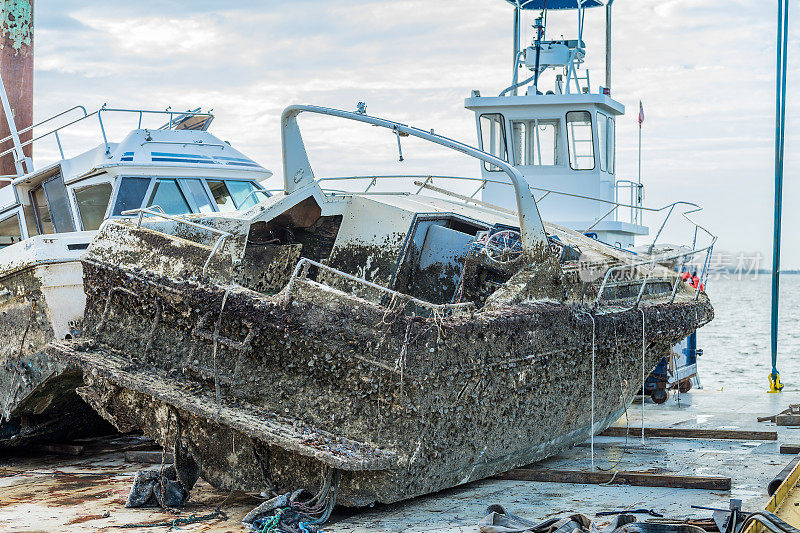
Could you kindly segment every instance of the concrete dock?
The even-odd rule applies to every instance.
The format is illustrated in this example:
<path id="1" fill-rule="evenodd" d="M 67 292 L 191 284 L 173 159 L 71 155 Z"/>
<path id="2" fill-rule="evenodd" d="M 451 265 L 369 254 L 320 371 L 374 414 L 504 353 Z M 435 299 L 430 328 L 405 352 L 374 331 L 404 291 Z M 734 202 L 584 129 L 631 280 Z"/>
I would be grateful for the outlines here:
<path id="1" fill-rule="evenodd" d="M 731 490 L 587 484 L 489 479 L 397 504 L 362 510 L 337 509 L 325 532 L 418 531 L 432 532 L 449 531 L 475 532 L 488 504 L 501 504 L 512 513 L 534 521 L 577 511 L 592 516 L 597 512 L 644 508 L 654 510 L 670 518 L 709 518 L 712 512 L 692 509 L 691 505 L 726 508 L 731 498 L 741 499 L 745 512 L 763 508 L 769 499 L 767 485 L 794 457 L 779 453 L 780 444 L 800 443 L 800 427 L 778 427 L 772 422 L 757 422 L 756 417 L 777 414 L 800 398 L 795 390 L 772 395 L 760 390 L 754 392 L 695 390 L 660 405 L 645 403 L 645 427 L 653 428 L 704 429 L 744 431 L 777 431 L 777 440 L 738 440 L 647 437 L 643 445 L 640 436 L 618 437 L 599 436 L 594 440 L 595 468 L 683 476 L 722 476 L 731 478 Z M 220 504 L 229 517 L 180 526 L 183 531 L 243 531 L 239 521 L 260 500 L 243 494 L 229 494 L 217 491 L 201 480 L 197 485 L 186 508 L 178 515 L 150 509 L 124 509 L 124 505 L 135 471 L 159 467 L 126 461 L 124 451 L 142 446 L 141 439 L 130 437 L 79 443 L 74 455 L 16 456 L 0 458 L 0 531 L 118 531 L 122 525 L 155 523 L 211 513 Z M 534 468 L 558 471 L 592 471 L 589 441 L 538 464 Z M 630 428 L 641 427 L 641 404 L 633 404 L 627 413 Z M 610 519 L 597 519 L 598 526 L 607 523 Z M 615 426 L 626 427 L 624 417 Z M 147 531 L 168 530 L 165 526 Z"/>

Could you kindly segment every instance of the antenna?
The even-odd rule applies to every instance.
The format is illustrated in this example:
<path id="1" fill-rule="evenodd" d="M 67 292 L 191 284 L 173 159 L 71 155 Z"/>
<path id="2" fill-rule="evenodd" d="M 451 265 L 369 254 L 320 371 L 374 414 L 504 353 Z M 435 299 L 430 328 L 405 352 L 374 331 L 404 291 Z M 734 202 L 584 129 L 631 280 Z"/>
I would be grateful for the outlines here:
<path id="1" fill-rule="evenodd" d="M 538 94 L 538 82 L 540 71 L 541 44 L 544 37 L 544 32 L 545 28 L 543 20 L 546 13 L 546 6 L 538 18 L 536 19 L 534 27 L 537 33 L 535 44 L 536 57 L 535 60 L 534 81 L 533 85 L 534 89 L 534 94 Z"/>

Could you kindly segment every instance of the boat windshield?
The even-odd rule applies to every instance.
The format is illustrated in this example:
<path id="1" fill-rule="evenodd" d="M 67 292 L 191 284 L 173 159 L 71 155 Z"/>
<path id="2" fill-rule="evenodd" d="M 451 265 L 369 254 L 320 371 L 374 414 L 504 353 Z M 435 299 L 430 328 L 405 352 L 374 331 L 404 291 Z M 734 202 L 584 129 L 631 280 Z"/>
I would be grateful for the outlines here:
<path id="1" fill-rule="evenodd" d="M 170 178 L 122 177 L 111 216 L 122 216 L 123 212 L 143 207 L 160 207 L 166 214 L 179 215 L 194 213 L 207 214 L 217 212 L 229 212 L 252 207 L 263 199 L 251 193 L 256 190 L 263 190 L 255 181 L 236 179 Z"/>
<path id="2" fill-rule="evenodd" d="M 21 241 L 23 240 L 20 222 L 19 214 L 15 213 L 15 214 L 0 219 L 0 248 L 6 247 Z"/>

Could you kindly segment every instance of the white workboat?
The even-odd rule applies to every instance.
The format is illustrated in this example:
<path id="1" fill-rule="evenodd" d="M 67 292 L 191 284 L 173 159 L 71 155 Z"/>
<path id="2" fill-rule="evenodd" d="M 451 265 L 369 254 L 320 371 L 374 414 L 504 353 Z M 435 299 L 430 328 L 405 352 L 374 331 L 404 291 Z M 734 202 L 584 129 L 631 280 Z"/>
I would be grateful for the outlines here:
<path id="1" fill-rule="evenodd" d="M 85 303 L 82 266 L 79 260 L 105 220 L 124 218 L 128 210 L 147 207 L 175 215 L 228 211 L 256 205 L 258 192 L 266 194 L 259 183 L 273 174 L 206 131 L 213 118 L 209 113 L 107 109 L 87 113 L 83 107 L 77 107 L 36 125 L 37 131 L 59 121 L 66 122 L 35 138 L 57 140 L 61 160 L 34 170 L 30 160 L 20 156 L 25 144 L 15 137 L 15 147 L 0 155 L 15 158 L 21 173 L 0 189 L 0 339 L 0 445 L 18 445 L 40 436 L 80 431 L 92 415 L 74 391 L 80 377 L 63 374 L 63 367 L 42 354 L 46 343 L 80 336 Z M 103 135 L 99 145 L 70 159 L 64 156 L 62 140 L 70 130 L 88 124 L 91 119 L 99 124 L 97 136 Z M 108 141 L 104 121 L 109 114 L 127 116 L 136 127 L 119 142 Z M 142 120 L 149 117 L 167 124 L 150 129 L 142 128 Z"/>
<path id="2" fill-rule="evenodd" d="M 693 242 L 685 246 L 666 245 L 658 241 L 671 216 L 699 211 L 701 207 L 691 202 L 678 201 L 659 208 L 643 206 L 644 188 L 641 178 L 641 166 L 636 180 L 618 178 L 616 174 L 616 123 L 625 116 L 625 106 L 611 96 L 611 2 L 596 0 L 507 0 L 514 8 L 514 45 L 511 84 L 496 96 L 483 96 L 475 89 L 465 101 L 465 107 L 475 114 L 479 147 L 511 164 L 531 183 L 537 195 L 537 204 L 543 218 L 615 247 L 640 259 L 653 256 L 676 256 L 677 252 L 688 252 L 667 266 L 680 271 L 698 271 L 698 277 L 705 279 L 711 253 L 694 253 L 714 241 L 714 237 L 701 227 Z M 699 383 L 697 372 L 697 340 L 694 332 L 688 339 L 675 346 L 662 368 L 665 373 L 652 376 L 646 391 L 658 404 L 667 400 L 666 388 L 686 390 Z M 605 86 L 592 85 L 589 70 L 585 65 L 587 46 L 583 39 L 586 9 L 606 7 L 606 63 Z M 481 164 L 482 178 L 472 196 L 495 205 L 513 209 L 515 200 L 499 167 Z M 546 39 L 547 20 L 553 12 L 577 15 L 577 39 Z M 665 218 L 654 238 L 641 245 L 650 232 L 643 220 L 645 214 Z M 523 45 L 523 21 L 529 13 L 533 16 L 533 34 L 529 45 Z M 687 225 L 690 236 L 695 227 Z M 689 266 L 701 263 L 703 268 Z"/>

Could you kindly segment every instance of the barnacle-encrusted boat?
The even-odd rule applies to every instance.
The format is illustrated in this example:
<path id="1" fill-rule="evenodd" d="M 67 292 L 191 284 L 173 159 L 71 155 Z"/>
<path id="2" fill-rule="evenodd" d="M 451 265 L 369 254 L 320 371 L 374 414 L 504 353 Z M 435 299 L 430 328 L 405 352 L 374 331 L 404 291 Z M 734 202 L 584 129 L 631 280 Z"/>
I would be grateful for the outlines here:
<path id="1" fill-rule="evenodd" d="M 672 345 L 713 318 L 713 310 L 704 292 L 690 289 L 673 271 L 567 229 L 543 223 L 526 179 L 506 161 L 439 135 L 367 115 L 310 106 L 287 107 L 282 117 L 284 190 L 247 210 L 183 218 L 148 216 L 138 223 L 113 221 L 105 225 L 83 258 L 87 302 L 84 340 L 54 343 L 48 352 L 83 369 L 86 385 L 78 392 L 120 430 L 137 426 L 166 446 L 176 445 L 197 462 L 203 477 L 219 488 L 279 492 L 316 485 L 335 469 L 340 503 L 357 506 L 398 501 L 481 478 L 542 459 L 603 430 L 623 413 L 640 386 L 643 369 L 648 372 Z M 369 192 L 355 193 L 322 189 L 310 166 L 296 117 L 303 112 L 339 117 L 391 130 L 395 136 L 414 136 L 475 157 L 507 174 L 517 201 L 517 213 L 435 187 L 437 194 Z M 186 218 L 211 229 L 175 235 Z"/>
<path id="2" fill-rule="evenodd" d="M 20 446 L 41 438 L 66 439 L 94 429 L 110 429 L 74 392 L 82 382 L 80 373 L 69 369 L 43 352 L 50 341 L 80 337 L 85 304 L 81 258 L 104 220 L 125 218 L 127 209 L 147 206 L 174 214 L 210 212 L 256 204 L 253 191 L 264 192 L 258 183 L 272 174 L 206 131 L 214 116 L 197 110 L 190 112 L 110 109 L 105 107 L 88 114 L 80 105 L 36 125 L 50 130 L 36 138 L 58 140 L 60 160 L 33 170 L 29 159 L 7 186 L 0 189 L 0 373 L 0 447 Z M 68 139 L 92 120 L 90 128 L 103 142 L 70 158 L 63 154 Z M 117 117 L 137 119 L 139 126 L 118 142 L 108 142 L 107 131 Z M 21 161 L 23 143 L 18 140 L 16 146 L 0 154 Z M 166 124 L 149 129 L 141 123 L 155 116 L 158 123 L 168 119 Z"/>

